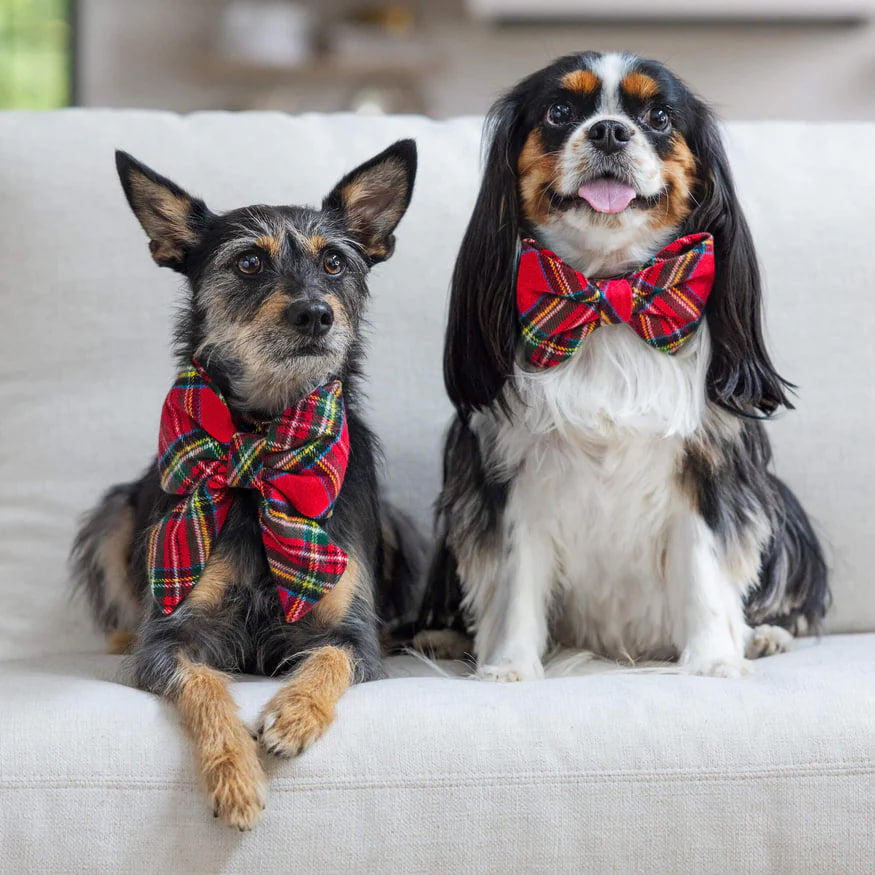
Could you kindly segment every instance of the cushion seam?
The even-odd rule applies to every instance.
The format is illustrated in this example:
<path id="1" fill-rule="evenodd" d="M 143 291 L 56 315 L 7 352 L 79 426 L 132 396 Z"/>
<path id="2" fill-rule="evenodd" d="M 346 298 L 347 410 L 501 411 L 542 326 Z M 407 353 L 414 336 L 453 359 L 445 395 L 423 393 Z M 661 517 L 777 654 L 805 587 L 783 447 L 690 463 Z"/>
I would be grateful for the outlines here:
<path id="1" fill-rule="evenodd" d="M 875 775 L 875 764 L 848 769 L 842 768 L 796 769 L 713 773 L 700 772 L 666 773 L 631 772 L 621 773 L 535 773 L 523 775 L 491 775 L 480 778 L 459 776 L 428 776 L 389 781 L 337 780 L 273 780 L 270 787 L 281 792 L 332 789 L 402 789 L 409 788 L 528 785 L 546 782 L 550 784 L 625 782 L 632 783 L 669 783 L 702 782 L 726 783 L 793 778 L 846 777 Z M 196 781 L 178 781 L 155 779 L 72 779 L 68 780 L 23 778 L 19 779 L 0 778 L 0 790 L 28 788 L 51 789 L 122 788 L 128 787 L 145 789 L 194 788 L 198 786 Z"/>

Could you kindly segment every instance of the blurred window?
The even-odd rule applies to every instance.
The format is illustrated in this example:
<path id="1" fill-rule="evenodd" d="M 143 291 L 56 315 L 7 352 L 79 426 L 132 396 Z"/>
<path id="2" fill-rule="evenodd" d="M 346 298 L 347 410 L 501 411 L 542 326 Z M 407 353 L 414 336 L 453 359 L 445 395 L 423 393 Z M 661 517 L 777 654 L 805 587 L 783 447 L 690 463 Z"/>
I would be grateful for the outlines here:
<path id="1" fill-rule="evenodd" d="M 73 68 L 73 32 L 75 0 L 0 0 L 0 108 L 46 109 L 69 105 L 73 102 L 74 89 Z"/>

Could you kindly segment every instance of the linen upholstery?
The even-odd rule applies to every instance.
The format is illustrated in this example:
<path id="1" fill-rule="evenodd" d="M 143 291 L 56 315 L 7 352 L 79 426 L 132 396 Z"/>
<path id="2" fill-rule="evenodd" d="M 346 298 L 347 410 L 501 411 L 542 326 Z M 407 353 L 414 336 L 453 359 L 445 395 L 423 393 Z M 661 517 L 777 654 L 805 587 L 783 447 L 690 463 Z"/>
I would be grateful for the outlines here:
<path id="1" fill-rule="evenodd" d="M 124 148 L 220 210 L 254 202 L 318 202 L 343 173 L 402 136 L 418 138 L 420 172 L 409 213 L 398 228 L 396 255 L 373 271 L 368 392 L 372 422 L 385 446 L 387 493 L 426 527 L 438 485 L 441 438 L 450 412 L 441 385 L 441 349 L 448 277 L 476 193 L 480 120 L 204 113 L 184 117 L 163 113 L 90 110 L 0 114 L 0 411 L 0 871 L 290 871 L 424 872 L 623 871 L 864 871 L 875 857 L 875 634 L 839 635 L 802 643 L 797 652 L 760 661 L 754 676 L 733 682 L 650 672 L 619 672 L 596 662 L 581 676 L 504 687 L 430 675 L 417 660 L 392 660 L 392 679 L 352 689 L 324 740 L 294 762 L 270 762 L 271 795 L 262 825 L 245 837 L 215 823 L 197 785 L 190 746 L 170 706 L 125 684 L 121 658 L 105 656 L 81 604 L 68 599 L 64 562 L 77 518 L 111 483 L 135 476 L 155 452 L 162 399 L 175 374 L 168 335 L 180 277 L 155 267 L 115 175 L 113 149 Z M 875 300 L 869 289 L 875 181 L 875 124 L 739 123 L 728 126 L 731 156 L 766 273 L 770 344 L 780 369 L 799 386 L 798 409 L 772 423 L 777 469 L 795 488 L 828 545 L 836 601 L 827 624 L 832 632 L 875 632 L 875 473 L 873 397 Z M 233 691 L 249 719 L 270 696 L 278 682 L 242 677 Z"/>

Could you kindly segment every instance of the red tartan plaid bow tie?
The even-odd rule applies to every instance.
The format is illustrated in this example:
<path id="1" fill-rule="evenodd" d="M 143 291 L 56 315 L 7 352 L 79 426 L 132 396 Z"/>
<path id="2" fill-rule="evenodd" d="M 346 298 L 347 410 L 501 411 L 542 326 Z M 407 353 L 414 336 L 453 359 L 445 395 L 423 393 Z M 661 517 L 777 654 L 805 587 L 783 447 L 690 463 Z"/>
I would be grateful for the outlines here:
<path id="1" fill-rule="evenodd" d="M 623 277 L 591 280 L 565 263 L 550 250 L 538 248 L 534 240 L 524 239 L 517 277 L 517 303 L 526 357 L 535 367 L 552 367 L 568 359 L 589 334 L 602 324 L 627 323 L 646 342 L 665 353 L 673 354 L 691 337 L 702 317 L 715 273 L 712 235 L 701 233 L 686 236 L 674 241 L 639 269 Z"/>
<path id="2" fill-rule="evenodd" d="M 158 465 L 164 492 L 185 496 L 149 533 L 148 572 L 153 593 L 164 614 L 170 614 L 198 582 L 230 508 L 233 489 L 252 489 L 260 493 L 259 516 L 263 543 L 288 623 L 302 617 L 334 586 L 346 567 L 347 557 L 315 520 L 328 517 L 342 484 L 349 456 L 349 441 L 340 381 L 316 389 L 276 419 L 261 424 L 247 424 L 252 429 L 239 431 L 223 398 L 201 366 L 194 362 L 180 373 L 165 401 L 161 419 Z"/>

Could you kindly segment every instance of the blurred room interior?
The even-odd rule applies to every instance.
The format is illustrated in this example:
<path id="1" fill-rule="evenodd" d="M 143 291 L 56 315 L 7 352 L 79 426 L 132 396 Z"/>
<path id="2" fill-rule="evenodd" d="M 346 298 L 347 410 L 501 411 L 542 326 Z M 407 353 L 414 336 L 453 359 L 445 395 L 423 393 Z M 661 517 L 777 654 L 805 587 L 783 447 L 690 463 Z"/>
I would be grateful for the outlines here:
<path id="1" fill-rule="evenodd" d="M 389 0 L 385 3 L 335 0 L 0 0 L 0 107 L 40 109 L 66 105 L 159 108 L 186 112 L 203 109 L 303 111 L 411 112 L 440 117 L 483 112 L 502 89 L 557 55 L 582 49 L 627 50 L 664 61 L 708 97 L 723 116 L 732 119 L 875 120 L 875 0 L 537 0 Z"/>

